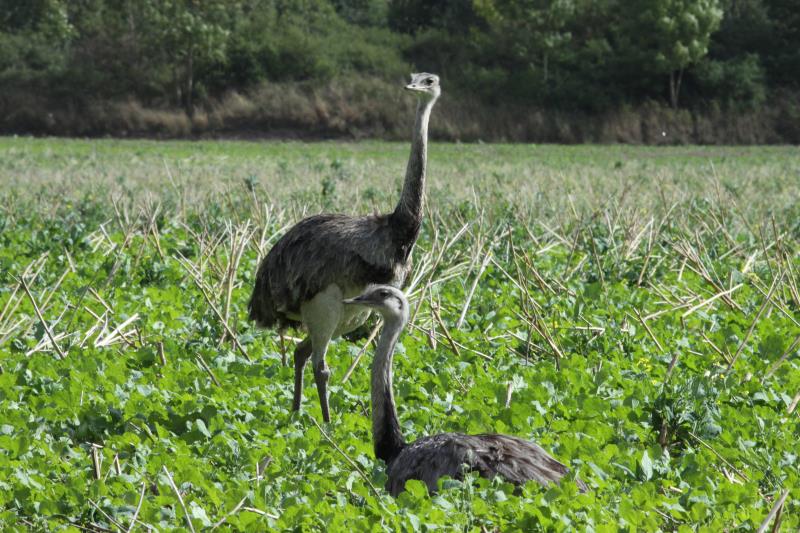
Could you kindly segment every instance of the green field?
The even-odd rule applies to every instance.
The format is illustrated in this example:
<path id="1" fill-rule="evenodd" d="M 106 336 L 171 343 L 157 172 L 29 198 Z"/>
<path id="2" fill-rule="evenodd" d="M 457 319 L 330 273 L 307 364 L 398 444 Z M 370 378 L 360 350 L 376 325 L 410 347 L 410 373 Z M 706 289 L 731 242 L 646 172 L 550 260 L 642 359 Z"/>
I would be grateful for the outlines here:
<path id="1" fill-rule="evenodd" d="M 409 144 L 110 141 L 1 138 L 0 143 L 0 531 L 207 530 L 405 530 L 754 531 L 775 511 L 767 530 L 796 531 L 800 525 L 800 153 L 794 147 L 668 147 L 433 144 L 430 149 L 427 210 L 411 281 L 412 321 L 395 359 L 395 391 L 401 423 L 409 440 L 443 431 L 504 432 L 535 440 L 584 479 L 592 491 L 580 495 L 569 479 L 558 487 L 525 486 L 520 492 L 499 480 L 443 481 L 443 490 L 431 496 L 417 483 L 395 500 L 384 491 L 384 465 L 373 457 L 369 421 L 369 367 L 374 349 L 366 339 L 334 342 L 330 350 L 332 424 L 323 428 L 313 380 L 307 378 L 303 413 L 291 414 L 292 375 L 276 333 L 256 330 L 245 315 L 258 261 L 281 234 L 304 215 L 325 211 L 360 213 L 392 209 L 402 181 Z M 297 332 L 289 331 L 284 350 L 290 355 Z"/>

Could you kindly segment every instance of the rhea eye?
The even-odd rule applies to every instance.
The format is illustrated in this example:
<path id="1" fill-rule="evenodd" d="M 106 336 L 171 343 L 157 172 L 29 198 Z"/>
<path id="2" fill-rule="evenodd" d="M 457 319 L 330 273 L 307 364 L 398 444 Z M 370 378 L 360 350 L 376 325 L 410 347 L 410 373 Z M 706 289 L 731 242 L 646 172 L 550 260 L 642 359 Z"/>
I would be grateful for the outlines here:
<path id="1" fill-rule="evenodd" d="M 432 85 L 434 81 L 433 78 L 429 78 L 424 82 L 428 85 Z"/>
<path id="2" fill-rule="evenodd" d="M 384 289 L 379 292 L 379 295 L 382 297 L 387 297 L 389 295 L 388 291 Z"/>

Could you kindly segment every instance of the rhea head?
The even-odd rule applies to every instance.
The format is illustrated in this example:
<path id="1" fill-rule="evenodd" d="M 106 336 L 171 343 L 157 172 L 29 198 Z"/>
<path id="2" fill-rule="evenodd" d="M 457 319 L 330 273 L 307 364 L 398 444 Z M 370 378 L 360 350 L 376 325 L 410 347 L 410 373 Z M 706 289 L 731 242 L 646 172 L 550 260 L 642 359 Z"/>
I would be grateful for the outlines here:
<path id="1" fill-rule="evenodd" d="M 440 95 L 441 91 L 438 75 L 427 73 L 411 73 L 411 82 L 405 86 L 406 89 L 417 93 L 422 97 L 426 97 L 429 99 L 436 99 Z"/>
<path id="2" fill-rule="evenodd" d="M 343 303 L 351 305 L 359 305 L 371 308 L 381 314 L 386 323 L 400 323 L 404 325 L 407 321 L 409 317 L 409 305 L 407 300 L 402 291 L 394 287 L 387 285 L 374 285 L 367 288 L 364 293 L 354 298 L 343 300 Z"/>

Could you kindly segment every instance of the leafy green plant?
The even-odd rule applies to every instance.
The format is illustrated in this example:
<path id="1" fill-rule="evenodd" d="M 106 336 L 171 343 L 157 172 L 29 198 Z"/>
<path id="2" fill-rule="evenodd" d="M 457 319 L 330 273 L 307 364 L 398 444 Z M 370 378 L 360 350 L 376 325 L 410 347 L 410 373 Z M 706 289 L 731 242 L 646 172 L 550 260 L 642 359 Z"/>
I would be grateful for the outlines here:
<path id="1" fill-rule="evenodd" d="M 391 206 L 403 176 L 408 143 L 299 143 L 106 141 L 0 138 L 0 155 L 7 177 L 0 189 L 0 437 L 0 530 L 153 529 L 309 530 L 614 531 L 625 529 L 680 531 L 756 530 L 775 506 L 779 530 L 798 529 L 800 473 L 796 445 L 800 377 L 797 276 L 800 235 L 796 214 L 798 160 L 793 148 L 657 148 L 618 146 L 431 145 L 426 219 L 414 255 L 415 268 L 408 287 L 413 319 L 398 348 L 394 371 L 400 421 L 409 440 L 442 431 L 503 432 L 534 440 L 570 466 L 570 474 L 562 485 L 513 487 L 499 479 L 442 480 L 437 495 L 415 481 L 395 500 L 384 491 L 385 465 L 373 458 L 369 417 L 370 322 L 357 336 L 330 346 L 332 425 L 318 428 L 318 404 L 308 400 L 300 413 L 291 413 L 293 331 L 283 336 L 258 330 L 247 320 L 246 306 L 258 261 L 288 224 L 321 210 L 367 213 Z M 335 195 L 318 194 L 324 178 L 335 180 Z M 586 481 L 591 492 L 579 495 L 573 477 Z"/>

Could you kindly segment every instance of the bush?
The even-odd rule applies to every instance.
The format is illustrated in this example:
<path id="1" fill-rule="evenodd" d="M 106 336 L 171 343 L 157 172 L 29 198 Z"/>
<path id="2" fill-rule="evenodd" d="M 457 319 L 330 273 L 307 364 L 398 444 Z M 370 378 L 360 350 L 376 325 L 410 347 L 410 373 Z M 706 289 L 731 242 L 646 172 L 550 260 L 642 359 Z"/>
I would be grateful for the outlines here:
<path id="1" fill-rule="evenodd" d="M 764 103 L 766 96 L 766 86 L 764 72 L 757 54 L 748 54 L 744 56 L 723 61 L 710 59 L 703 60 L 693 71 L 700 92 L 708 98 L 721 102 L 725 107 L 741 109 L 745 108 L 752 109 Z"/>

